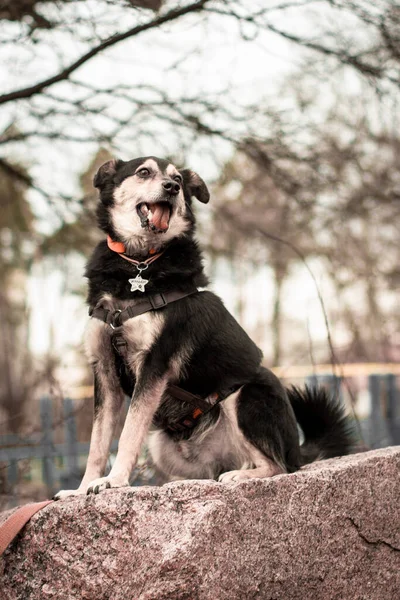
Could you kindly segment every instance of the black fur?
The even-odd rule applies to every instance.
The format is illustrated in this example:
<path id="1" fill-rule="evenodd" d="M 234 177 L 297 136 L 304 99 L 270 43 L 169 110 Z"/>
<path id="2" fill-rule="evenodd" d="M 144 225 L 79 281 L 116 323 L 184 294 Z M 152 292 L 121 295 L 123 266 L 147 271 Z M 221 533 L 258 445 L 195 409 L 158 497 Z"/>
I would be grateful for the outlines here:
<path id="1" fill-rule="evenodd" d="M 216 295 L 208 291 L 201 291 L 160 309 L 167 318 L 161 334 L 146 357 L 143 368 L 152 382 L 167 372 L 172 358 L 188 347 L 192 349 L 189 360 L 182 371 L 179 380 L 171 382 L 186 390 L 204 398 L 217 391 L 243 386 L 237 402 L 238 424 L 246 439 L 260 451 L 288 472 L 293 472 L 303 464 L 317 458 L 321 452 L 326 458 L 349 452 L 352 441 L 349 425 L 341 407 L 322 390 L 286 390 L 275 376 L 261 365 L 262 353 L 230 314 Z M 148 283 L 145 293 L 166 292 L 174 290 L 187 291 L 191 286 L 202 287 L 207 285 L 200 250 L 193 237 L 195 221 L 191 205 L 192 195 L 204 203 L 208 202 L 209 194 L 204 182 L 188 170 L 182 170 L 184 196 L 187 209 L 185 217 L 190 226 L 185 233 L 166 244 L 164 252 L 145 272 Z M 144 297 L 140 291 L 131 292 L 128 279 L 137 275 L 136 267 L 109 249 L 105 240 L 97 246 L 87 266 L 86 275 L 89 281 L 88 305 L 93 308 L 100 304 L 104 294 L 109 294 L 116 300 L 133 300 Z M 100 189 L 100 200 L 98 211 L 99 227 L 117 241 L 119 233 L 113 230 L 109 210 L 113 203 L 113 190 L 146 159 L 140 158 L 129 162 L 112 161 L 101 168 L 95 178 L 94 185 Z M 166 395 L 153 421 L 160 427 L 165 427 L 171 416 L 175 418 L 188 410 L 186 404 Z M 124 391 L 132 395 L 136 381 L 117 354 L 115 368 Z M 300 449 L 296 419 L 304 431 L 305 443 Z M 217 408 L 206 417 L 209 423 L 215 423 L 221 409 Z M 195 432 L 196 427 L 181 434 L 168 434 L 188 438 Z M 169 162 L 154 158 L 161 169 L 165 169 Z M 135 386 L 145 386 L 149 382 L 144 379 Z"/>
<path id="2" fill-rule="evenodd" d="M 146 279 L 149 275 L 149 282 L 146 287 L 146 292 L 152 293 L 159 292 L 163 293 L 172 290 L 186 291 L 193 284 L 197 287 L 207 286 L 208 280 L 204 273 L 200 254 L 197 244 L 191 237 L 186 236 L 179 239 L 174 240 L 168 245 L 163 254 L 158 260 L 151 264 L 146 272 Z M 87 301 L 90 306 L 95 306 L 104 293 L 110 293 L 114 297 L 120 300 L 130 300 L 143 297 L 141 292 L 132 292 L 128 279 L 137 274 L 136 267 L 121 258 L 108 248 L 106 241 L 102 241 L 97 246 L 86 268 L 85 275 L 89 281 L 89 285 Z"/>
<path id="3" fill-rule="evenodd" d="M 303 461 L 301 456 L 296 422 L 291 405 L 288 401 L 285 390 L 273 373 L 264 368 L 260 368 L 252 382 L 244 387 L 238 399 L 238 423 L 245 436 L 265 455 L 281 466 L 288 472 L 296 471 L 301 465 Z"/>
<path id="4" fill-rule="evenodd" d="M 345 414 L 344 406 L 339 400 L 332 397 L 322 388 L 312 388 L 307 386 L 302 390 L 293 386 L 287 390 L 288 396 L 298 422 L 304 434 L 305 442 L 302 446 L 302 460 L 303 464 L 314 461 L 321 453 L 325 459 L 350 453 L 356 442 L 355 432 L 349 419 Z"/>

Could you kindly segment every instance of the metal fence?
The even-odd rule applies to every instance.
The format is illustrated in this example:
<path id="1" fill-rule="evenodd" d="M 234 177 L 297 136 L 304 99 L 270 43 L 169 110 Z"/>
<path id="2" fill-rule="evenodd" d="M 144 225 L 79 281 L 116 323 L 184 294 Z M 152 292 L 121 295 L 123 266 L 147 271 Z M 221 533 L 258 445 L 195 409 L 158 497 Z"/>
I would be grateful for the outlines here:
<path id="1" fill-rule="evenodd" d="M 60 489 L 76 489 L 82 477 L 84 467 L 89 450 L 89 442 L 79 442 L 77 435 L 77 413 L 76 406 L 71 398 L 65 398 L 62 402 L 63 419 L 62 417 L 63 443 L 56 443 L 54 439 L 55 428 L 59 427 L 59 423 L 55 424 L 53 417 L 53 404 L 50 398 L 44 397 L 39 401 L 40 411 L 40 433 L 29 437 L 22 437 L 14 434 L 0 435 L 0 466 L 2 477 L 3 495 L 7 497 L 6 507 L 11 507 L 18 504 L 20 500 L 19 495 L 16 491 L 16 486 L 21 483 L 21 471 L 20 466 L 23 460 L 29 464 L 40 462 L 40 473 L 35 473 L 35 477 L 43 484 L 44 492 L 48 498 Z M 111 454 L 117 451 L 118 441 L 114 439 L 111 446 Z M 151 483 L 149 476 L 145 482 Z"/>
<path id="2" fill-rule="evenodd" d="M 342 402 L 346 400 L 348 405 L 352 405 L 352 409 L 359 424 L 362 441 L 370 450 L 400 444 L 400 392 L 397 385 L 397 377 L 393 374 L 370 374 L 368 378 L 368 406 L 361 407 L 358 402 L 353 403 L 357 398 L 351 398 L 341 377 L 333 375 L 314 375 L 306 378 L 307 384 L 312 386 L 321 385 L 328 389 L 334 395 L 338 395 Z"/>
<path id="3" fill-rule="evenodd" d="M 77 436 L 76 409 L 73 400 L 66 398 L 63 402 L 63 443 L 55 443 L 52 404 L 50 398 L 41 398 L 40 405 L 41 430 L 39 437 L 22 439 L 16 435 L 0 435 L 0 465 L 3 475 L 3 481 L 10 494 L 9 506 L 19 503 L 19 498 L 13 491 L 19 480 L 19 461 L 40 461 L 41 479 L 50 497 L 59 489 L 75 489 L 79 484 L 89 448 L 89 442 L 79 442 Z M 395 375 L 386 374 L 384 375 L 369 375 L 368 380 L 369 403 L 367 409 L 362 412 L 358 416 L 364 444 L 370 448 L 376 448 L 400 444 L 400 396 Z M 340 377 L 332 375 L 314 375 L 306 378 L 307 385 L 322 385 L 345 401 L 346 390 Z M 117 449 L 117 440 L 113 440 L 110 452 L 115 453 Z M 155 482 L 150 474 L 145 483 L 150 484 Z"/>

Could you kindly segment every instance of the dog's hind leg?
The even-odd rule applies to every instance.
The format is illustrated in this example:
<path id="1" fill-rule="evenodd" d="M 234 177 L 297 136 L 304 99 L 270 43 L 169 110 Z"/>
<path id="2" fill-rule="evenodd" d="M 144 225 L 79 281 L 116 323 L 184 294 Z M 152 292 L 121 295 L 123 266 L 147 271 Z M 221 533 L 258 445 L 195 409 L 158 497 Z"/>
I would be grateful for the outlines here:
<path id="1" fill-rule="evenodd" d="M 284 388 L 273 374 L 265 369 L 261 369 L 255 380 L 251 383 L 244 385 L 236 401 L 236 409 L 231 416 L 231 420 L 236 427 L 237 445 L 241 446 L 243 454 L 248 460 L 252 467 L 223 473 L 219 478 L 220 483 L 247 479 L 268 477 L 297 470 L 301 465 L 298 433 L 295 417 Z"/>

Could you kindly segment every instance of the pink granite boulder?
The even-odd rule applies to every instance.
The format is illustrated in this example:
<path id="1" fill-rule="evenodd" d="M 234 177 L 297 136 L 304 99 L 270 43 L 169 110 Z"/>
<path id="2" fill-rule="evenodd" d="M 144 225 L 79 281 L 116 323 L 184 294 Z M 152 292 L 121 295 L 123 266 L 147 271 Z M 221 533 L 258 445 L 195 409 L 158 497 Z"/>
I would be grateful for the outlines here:
<path id="1" fill-rule="evenodd" d="M 91 600 L 255 600 L 400 600 L 400 448 L 389 448 L 313 464 L 294 474 L 225 485 L 210 481 L 175 482 L 158 488 L 130 488 L 106 491 L 97 496 L 74 498 L 49 505 L 34 517 L 0 560 L 0 596 L 2 600 L 86 599 Z"/>

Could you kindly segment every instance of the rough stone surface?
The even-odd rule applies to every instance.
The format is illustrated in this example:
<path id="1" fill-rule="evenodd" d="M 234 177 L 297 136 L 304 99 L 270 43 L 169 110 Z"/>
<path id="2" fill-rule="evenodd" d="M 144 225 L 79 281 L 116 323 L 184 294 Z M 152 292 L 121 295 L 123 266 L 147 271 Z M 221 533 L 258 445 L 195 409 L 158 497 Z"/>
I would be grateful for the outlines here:
<path id="1" fill-rule="evenodd" d="M 400 600 L 400 446 L 317 463 L 293 474 L 224 485 L 211 481 L 174 482 L 159 488 L 132 488 L 105 491 L 99 496 L 73 498 L 50 505 L 35 516 L 9 548 L 0 563 L 0 597 L 4 600 L 82 599 L 93 600 L 228 600 L 257 598 L 271 600 Z"/>

